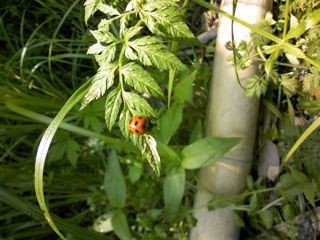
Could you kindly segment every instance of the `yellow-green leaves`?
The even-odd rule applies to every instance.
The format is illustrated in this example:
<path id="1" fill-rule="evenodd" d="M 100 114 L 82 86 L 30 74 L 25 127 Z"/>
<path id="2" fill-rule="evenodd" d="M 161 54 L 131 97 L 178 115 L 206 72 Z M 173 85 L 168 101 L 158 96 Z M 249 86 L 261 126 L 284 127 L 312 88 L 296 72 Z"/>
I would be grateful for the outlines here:
<path id="1" fill-rule="evenodd" d="M 97 73 L 94 77 L 92 83 L 88 92 L 85 96 L 82 104 L 81 108 L 83 108 L 92 101 L 99 98 L 104 95 L 105 91 L 111 87 L 113 85 L 114 81 L 114 74 L 117 66 L 114 62 L 113 64 L 105 64 L 100 67 Z"/>
<path id="2" fill-rule="evenodd" d="M 168 50 L 161 42 L 158 38 L 149 36 L 145 36 L 137 39 L 133 41 L 129 41 L 128 44 L 129 47 L 134 50 L 134 57 L 128 55 L 132 61 L 137 59 L 143 64 L 147 66 L 154 66 L 162 70 L 167 70 L 171 69 L 180 70 L 187 69 L 176 56 L 170 52 Z"/>
<path id="3" fill-rule="evenodd" d="M 178 5 L 174 1 L 170 0 L 148 0 L 146 4 L 142 8 L 139 13 L 142 21 L 146 24 L 150 31 L 156 34 L 177 39 L 191 40 L 195 41 L 195 37 L 186 24 L 185 24 L 179 11 Z"/>
<path id="4" fill-rule="evenodd" d="M 139 65 L 133 62 L 130 62 L 122 67 L 122 69 L 121 73 L 123 74 L 125 81 L 128 85 L 132 87 L 138 92 L 142 93 L 146 93 L 152 96 L 159 97 L 163 97 L 163 95 L 162 91 L 160 87 L 154 78 L 145 70 Z"/>

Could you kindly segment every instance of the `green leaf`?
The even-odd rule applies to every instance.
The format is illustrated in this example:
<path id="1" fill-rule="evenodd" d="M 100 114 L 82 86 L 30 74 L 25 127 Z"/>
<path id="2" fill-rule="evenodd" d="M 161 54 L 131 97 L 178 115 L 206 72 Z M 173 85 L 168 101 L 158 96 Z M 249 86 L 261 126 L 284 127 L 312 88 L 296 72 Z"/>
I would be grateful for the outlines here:
<path id="1" fill-rule="evenodd" d="M 174 98 L 180 102 L 180 103 L 184 103 L 186 100 L 190 102 L 192 101 L 192 94 L 193 96 L 192 87 L 193 81 L 195 80 L 198 70 L 199 69 L 196 69 L 191 72 L 186 72 L 186 74 L 182 75 L 179 82 L 176 86 L 174 92 Z"/>
<path id="2" fill-rule="evenodd" d="M 320 21 L 320 9 L 317 9 L 317 10 L 313 12 L 307 17 L 306 22 L 307 29 L 309 29 L 315 27 Z"/>
<path id="3" fill-rule="evenodd" d="M 183 105 L 177 104 L 175 104 L 166 111 L 164 115 L 162 115 L 159 121 L 159 137 L 163 143 L 168 144 L 170 140 L 177 130 L 180 125 L 182 121 L 183 107 Z"/>
<path id="4" fill-rule="evenodd" d="M 116 44 L 111 44 L 104 48 L 104 49 L 100 55 L 96 55 L 95 58 L 99 65 L 99 66 L 110 63 L 115 57 L 116 49 L 117 51 Z"/>
<path id="5" fill-rule="evenodd" d="M 109 5 L 108 5 L 105 4 L 101 2 L 97 5 L 97 9 L 106 14 L 112 16 L 116 16 L 120 15 L 119 11 L 113 7 Z"/>
<path id="6" fill-rule="evenodd" d="M 297 169 L 295 168 L 291 168 L 290 171 L 292 175 L 292 176 L 296 182 L 297 181 L 299 183 L 304 183 L 309 182 L 309 180 L 307 176 L 303 173 Z"/>
<path id="7" fill-rule="evenodd" d="M 231 138 L 213 137 L 209 137 L 204 139 L 199 140 L 184 148 L 181 153 L 182 155 L 182 166 L 186 169 L 196 169 L 205 166 L 218 160 L 227 152 L 241 141 L 239 138 Z"/>
<path id="8" fill-rule="evenodd" d="M 113 34 L 108 31 L 104 30 L 103 31 L 101 30 L 92 30 L 90 31 L 93 36 L 97 41 L 97 42 L 101 43 L 100 42 L 107 44 L 114 42 L 118 41 L 117 40 Z"/>
<path id="9" fill-rule="evenodd" d="M 67 146 L 67 157 L 72 166 L 74 167 L 76 166 L 79 154 L 80 146 L 77 142 L 73 140 L 69 140 Z"/>
<path id="10" fill-rule="evenodd" d="M 128 129 L 128 126 L 130 122 L 132 116 L 131 116 L 130 112 L 125 104 L 121 113 L 120 112 L 119 122 L 119 126 L 122 133 L 125 137 L 127 140 L 129 137 L 129 135 L 130 133 Z"/>
<path id="11" fill-rule="evenodd" d="M 111 151 L 108 160 L 104 182 L 104 188 L 106 192 L 111 205 L 114 207 L 122 208 L 125 206 L 126 196 L 126 185 L 124 177 L 115 151 Z"/>
<path id="12" fill-rule="evenodd" d="M 143 154 L 147 159 L 154 172 L 159 176 L 160 174 L 161 161 L 160 157 L 158 153 L 157 147 L 157 143 L 154 138 L 150 135 L 146 134 L 144 134 L 144 141 L 142 154 L 143 152 Z"/>
<path id="13" fill-rule="evenodd" d="M 183 197 L 185 188 L 185 171 L 182 167 L 178 166 L 180 167 L 175 167 L 170 169 L 166 176 L 164 180 L 164 184 L 163 188 L 164 192 L 164 200 L 166 208 L 168 209 L 170 213 L 177 213 L 179 209 L 179 206 Z"/>
<path id="14" fill-rule="evenodd" d="M 168 50 L 157 38 L 149 36 L 145 36 L 137 39 L 133 41 L 129 41 L 128 44 L 135 52 L 138 57 L 138 60 L 145 65 L 148 66 L 154 65 L 161 70 L 175 69 L 176 70 L 183 70 L 186 68 L 176 56 L 170 52 Z M 131 60 L 137 60 L 135 58 Z M 130 55 L 127 56 L 130 57 Z"/>
<path id="15" fill-rule="evenodd" d="M 101 43 L 95 43 L 97 44 L 92 44 L 94 45 L 90 46 L 87 52 L 87 54 L 100 54 L 106 47 L 100 44 Z"/>
<path id="16" fill-rule="evenodd" d="M 272 49 L 272 51 L 269 57 L 265 63 L 265 70 L 267 74 L 267 77 L 270 77 L 270 75 L 274 67 L 275 62 L 278 58 L 281 53 L 280 48 L 280 47 L 276 45 Z"/>
<path id="17" fill-rule="evenodd" d="M 191 39 L 195 41 L 195 37 L 188 27 L 184 22 L 180 14 L 178 6 L 174 1 L 169 1 L 149 0 L 143 7 L 140 13 L 141 20 L 145 23 L 151 32 L 164 36 L 179 39 Z"/>
<path id="18" fill-rule="evenodd" d="M 261 212 L 259 212 L 260 219 L 262 223 L 267 229 L 271 229 L 273 225 L 274 219 L 274 217 L 272 211 L 267 209 L 268 210 L 265 210 Z"/>
<path id="19" fill-rule="evenodd" d="M 201 120 L 199 119 L 193 128 L 193 129 L 190 135 L 189 140 L 189 144 L 190 144 L 202 138 L 203 138 L 203 132 L 204 134 L 203 127 Z"/>
<path id="20" fill-rule="evenodd" d="M 114 215 L 111 220 L 113 229 L 116 235 L 122 240 L 128 240 L 132 239 L 128 224 L 127 219 L 125 215 L 121 210 L 117 210 L 117 211 Z"/>
<path id="21" fill-rule="evenodd" d="M 52 121 L 46 130 L 40 142 L 37 152 L 35 164 L 34 183 L 37 200 L 42 211 L 47 221 L 53 230 L 57 233 L 60 238 L 64 240 L 66 239 L 57 227 L 54 222 L 51 216 L 47 207 L 44 195 L 43 184 L 43 177 L 44 167 L 46 160 L 47 153 L 54 135 L 62 121 L 66 115 L 84 96 L 87 90 L 88 85 L 89 81 L 81 86 L 68 100 L 62 108 L 57 115 Z"/>
<path id="22" fill-rule="evenodd" d="M 306 30 L 306 22 L 303 21 L 301 22 L 297 25 L 292 27 L 287 34 L 285 38 L 286 38 L 286 40 L 294 38 L 297 38 L 301 36 Z"/>
<path id="23" fill-rule="evenodd" d="M 130 166 L 129 168 L 129 172 L 128 176 L 132 184 L 133 183 L 134 183 L 139 180 L 143 172 L 143 166 L 139 163 L 135 162 L 134 165 Z"/>
<path id="24" fill-rule="evenodd" d="M 81 109 L 82 109 L 87 106 L 90 102 L 99 98 L 104 95 L 105 91 L 113 85 L 114 81 L 114 73 L 117 67 L 118 66 L 114 63 L 111 63 L 107 64 L 103 64 L 99 69 L 97 73 L 93 78 L 93 79 L 92 83 L 88 92 L 85 96 L 82 103 Z"/>
<path id="25" fill-rule="evenodd" d="M 105 109 L 105 120 L 108 128 L 111 132 L 111 130 L 118 116 L 122 102 L 121 90 L 118 86 L 118 88 L 116 88 L 109 93 L 106 100 Z"/>
<path id="26" fill-rule="evenodd" d="M 237 226 L 241 228 L 245 227 L 245 223 L 239 215 L 239 214 L 234 211 L 232 213 L 233 221 L 236 225 Z"/>
<path id="27" fill-rule="evenodd" d="M 303 192 L 306 198 L 313 207 L 315 207 L 315 195 L 317 191 L 317 187 L 311 182 L 309 182 L 303 185 Z"/>
<path id="28" fill-rule="evenodd" d="M 254 75 L 247 79 L 246 90 L 245 88 L 245 93 L 247 97 L 251 97 L 255 96 L 259 97 L 265 94 L 267 90 L 268 84 L 267 80 L 262 77 L 256 76 L 258 75 Z"/>
<path id="29" fill-rule="evenodd" d="M 100 0 L 86 0 L 84 4 L 85 8 L 85 23 L 87 26 L 87 23 L 90 17 L 98 10 L 97 8 L 98 4 L 102 1 Z"/>
<path id="30" fill-rule="evenodd" d="M 123 98 L 130 111 L 131 112 L 135 115 L 142 116 L 153 116 L 155 115 L 154 111 L 146 100 L 138 95 L 134 93 L 128 92 L 122 92 Z"/>
<path id="31" fill-rule="evenodd" d="M 250 211 L 254 212 L 257 208 L 258 198 L 257 199 L 257 194 L 255 193 L 251 196 L 250 201 Z"/>
<path id="32" fill-rule="evenodd" d="M 123 34 L 123 35 L 126 40 L 129 40 L 140 32 L 143 28 L 144 27 L 130 27 L 132 28 L 125 29 L 124 33 Z"/>
<path id="33" fill-rule="evenodd" d="M 122 67 L 121 72 L 124 76 L 125 80 L 126 83 L 132 87 L 137 91 L 141 93 L 146 93 L 150 95 L 155 97 L 159 96 L 163 97 L 163 95 L 162 91 L 160 87 L 152 76 L 140 66 L 139 65 L 132 62 L 130 62 Z"/>

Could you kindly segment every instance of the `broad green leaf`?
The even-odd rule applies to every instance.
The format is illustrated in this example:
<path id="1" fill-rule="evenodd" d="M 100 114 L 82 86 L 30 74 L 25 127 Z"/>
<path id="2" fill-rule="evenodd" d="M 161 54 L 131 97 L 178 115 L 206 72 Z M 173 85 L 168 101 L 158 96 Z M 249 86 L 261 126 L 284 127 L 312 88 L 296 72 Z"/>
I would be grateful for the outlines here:
<path id="1" fill-rule="evenodd" d="M 132 184 L 133 183 L 134 183 L 139 180 L 143 172 L 143 167 L 141 163 L 140 162 L 136 162 L 131 166 L 129 168 L 129 172 L 128 176 Z"/>
<path id="2" fill-rule="evenodd" d="M 159 151 L 159 153 L 162 159 L 165 159 L 166 162 L 169 162 L 176 163 L 181 161 L 179 156 L 173 149 L 162 142 L 160 141 L 157 142 L 157 147 Z"/>
<path id="3" fill-rule="evenodd" d="M 185 101 L 192 102 L 193 89 L 192 88 L 193 81 L 195 80 L 198 70 L 199 69 L 196 69 L 191 72 L 186 72 L 186 74 L 182 75 L 179 82 L 176 86 L 174 92 L 174 98 L 180 102 L 180 103 L 184 103 Z"/>
<path id="4" fill-rule="evenodd" d="M 303 188 L 303 192 L 306 198 L 313 207 L 315 207 L 315 195 L 317 191 L 317 187 L 311 182 L 307 182 L 309 183 L 304 184 Z"/>
<path id="5" fill-rule="evenodd" d="M 183 70 L 186 68 L 176 56 L 170 52 L 168 50 L 160 41 L 160 40 L 154 37 L 149 36 L 145 36 L 132 41 L 128 41 L 128 46 L 132 48 L 137 56 L 139 61 L 143 63 L 144 65 L 149 66 L 153 65 L 162 70 L 174 69 L 177 70 Z M 131 60 L 137 60 L 135 58 Z"/>
<path id="6" fill-rule="evenodd" d="M 187 146 L 183 149 L 181 153 L 182 157 L 182 166 L 186 169 L 196 169 L 205 166 L 218 160 L 227 152 L 241 141 L 239 138 L 231 138 L 213 137 L 209 137 L 204 139 L 199 140 Z"/>
<path id="7" fill-rule="evenodd" d="M 114 207 L 122 208 L 125 206 L 126 196 L 126 185 L 124 177 L 115 151 L 111 151 L 108 160 L 105 177 L 104 180 L 104 187 L 111 205 Z"/>
<path id="8" fill-rule="evenodd" d="M 164 200 L 166 208 L 171 212 L 169 213 L 176 213 L 178 212 L 181 201 L 184 194 L 185 186 L 185 171 L 182 167 L 178 166 L 180 167 L 175 167 L 170 169 L 166 176 L 164 180 L 164 184 L 163 188 L 164 192 Z"/>
<path id="9" fill-rule="evenodd" d="M 106 14 L 111 16 L 115 16 L 120 15 L 119 11 L 113 7 L 109 5 L 105 4 L 101 2 L 97 5 L 97 9 L 102 12 Z"/>
<path id="10" fill-rule="evenodd" d="M 143 154 L 147 159 L 149 163 L 153 170 L 156 174 L 158 176 L 160 175 L 161 161 L 160 157 L 158 153 L 157 147 L 157 143 L 154 138 L 150 135 L 146 134 L 142 135 L 144 136 L 143 150 L 142 152 Z"/>
<path id="11" fill-rule="evenodd" d="M 193 128 L 193 129 L 190 135 L 189 140 L 189 144 L 190 144 L 202 138 L 203 138 L 204 131 L 203 130 L 203 125 L 200 119 L 199 119 Z"/>
<path id="12" fill-rule="evenodd" d="M 124 106 L 121 113 L 120 112 L 119 122 L 119 126 L 122 133 L 125 137 L 127 140 L 129 137 L 129 135 L 130 133 L 128 129 L 128 126 L 130 122 L 132 116 L 131 116 L 130 112 L 125 104 Z"/>
<path id="13" fill-rule="evenodd" d="M 130 62 L 122 67 L 121 72 L 124 76 L 125 80 L 126 83 L 132 87 L 137 91 L 141 93 L 146 93 L 152 96 L 163 96 L 162 90 L 161 89 L 153 77 L 145 70 L 140 66 L 139 65 L 132 62 Z"/>
<path id="14" fill-rule="evenodd" d="M 115 88 L 115 89 L 111 91 L 108 95 L 106 99 L 105 110 L 105 120 L 108 128 L 111 132 L 111 130 L 118 116 L 122 102 L 121 89 L 119 88 Z"/>
<path id="15" fill-rule="evenodd" d="M 274 217 L 272 211 L 267 209 L 268 210 L 265 210 L 261 212 L 259 212 L 260 219 L 262 223 L 267 229 L 271 229 L 273 225 L 274 219 Z"/>
<path id="16" fill-rule="evenodd" d="M 113 85 L 114 81 L 114 73 L 117 67 L 117 65 L 113 63 L 109 63 L 111 64 L 103 64 L 99 69 L 97 73 L 93 78 L 93 79 L 92 83 L 88 92 L 85 96 L 82 103 L 81 109 L 82 109 L 87 106 L 90 102 L 99 98 L 104 95 L 105 91 Z"/>
<path id="17" fill-rule="evenodd" d="M 183 39 L 189 39 L 196 40 L 193 34 L 188 27 L 184 22 L 180 14 L 178 6 L 174 1 L 157 1 L 149 0 L 143 7 L 140 13 L 141 20 L 145 23 L 151 32 L 164 36 L 169 37 Z"/>
<path id="18" fill-rule="evenodd" d="M 138 95 L 134 93 L 128 92 L 124 92 L 122 93 L 123 99 L 131 112 L 135 115 L 142 116 L 153 116 L 155 115 L 154 111 L 146 100 Z"/>
<path id="19" fill-rule="evenodd" d="M 132 239 L 132 237 L 129 228 L 126 216 L 125 215 L 121 210 L 117 210 L 117 211 L 114 215 L 111 220 L 113 229 L 116 235 L 122 240 L 128 240 Z"/>
<path id="20" fill-rule="evenodd" d="M 163 143 L 168 144 L 170 140 L 177 130 L 180 125 L 182 121 L 183 107 L 183 105 L 177 104 L 175 104 L 175 105 L 171 107 L 163 114 L 159 120 L 159 137 Z"/>
<path id="21" fill-rule="evenodd" d="M 297 169 L 295 168 L 291 168 L 290 171 L 291 173 L 293 178 L 299 183 L 304 183 L 309 182 L 309 180 L 307 176 L 303 173 Z"/>
<path id="22" fill-rule="evenodd" d="M 251 196 L 250 201 L 250 211 L 254 212 L 257 208 L 258 201 L 257 194 L 255 193 Z"/>
<path id="23" fill-rule="evenodd" d="M 101 1 L 102 0 L 86 0 L 84 4 L 85 8 L 85 22 L 87 26 L 87 23 L 90 17 L 97 11 L 97 7 L 98 5 Z"/>

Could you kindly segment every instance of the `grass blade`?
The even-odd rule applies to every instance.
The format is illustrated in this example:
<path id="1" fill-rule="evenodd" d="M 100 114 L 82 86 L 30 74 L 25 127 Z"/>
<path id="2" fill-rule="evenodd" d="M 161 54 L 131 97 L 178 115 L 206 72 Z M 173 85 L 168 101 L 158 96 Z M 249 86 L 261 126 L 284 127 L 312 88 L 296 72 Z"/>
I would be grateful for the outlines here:
<path id="1" fill-rule="evenodd" d="M 43 136 L 39 145 L 36 157 L 34 179 L 35 177 L 35 183 L 34 183 L 36 195 L 39 205 L 41 209 L 44 213 L 44 215 L 49 224 L 52 228 L 59 236 L 61 239 L 65 240 L 64 236 L 57 227 L 54 222 L 50 215 L 45 201 L 43 187 L 43 177 L 44 167 L 48 150 L 54 135 L 62 121 L 66 115 L 84 96 L 87 93 L 89 84 L 92 82 L 89 80 L 80 87 L 68 100 L 47 128 Z"/>

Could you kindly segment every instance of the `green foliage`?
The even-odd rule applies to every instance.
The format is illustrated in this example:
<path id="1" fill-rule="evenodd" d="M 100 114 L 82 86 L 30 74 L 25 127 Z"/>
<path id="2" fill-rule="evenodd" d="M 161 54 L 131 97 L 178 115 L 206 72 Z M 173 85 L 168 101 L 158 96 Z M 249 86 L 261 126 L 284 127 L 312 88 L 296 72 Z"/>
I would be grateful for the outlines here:
<path id="1" fill-rule="evenodd" d="M 127 6 L 125 12 L 120 12 L 117 8 L 107 5 L 101 1 L 86 0 L 85 5 L 85 23 L 97 10 L 108 16 L 108 19 L 102 19 L 98 25 L 98 29 L 91 32 L 97 42 L 88 48 L 88 54 L 95 55 L 99 68 L 97 73 L 94 77 L 91 86 L 82 103 L 82 108 L 86 107 L 91 101 L 96 100 L 103 96 L 107 90 L 113 87 L 116 79 L 118 80 L 117 85 L 108 95 L 106 102 L 105 119 L 109 130 L 111 131 L 119 116 L 118 124 L 123 134 L 126 138 L 130 137 L 127 128 L 131 116 L 135 115 L 148 117 L 155 116 L 155 112 L 146 100 L 138 94 L 147 94 L 154 97 L 163 97 L 162 90 L 156 81 L 145 67 L 154 67 L 159 70 L 186 70 L 185 66 L 175 55 L 171 53 L 158 37 L 148 35 L 144 35 L 142 24 L 155 34 L 172 39 L 187 39 L 194 40 L 194 36 L 184 22 L 181 15 L 176 1 L 169 0 L 163 1 L 144 1 L 130 2 Z M 147 158 L 155 170 L 159 175 L 159 159 L 155 140 L 150 136 L 142 139 L 142 145 L 138 144 L 137 140 L 133 140 L 140 148 L 142 152 Z M 113 29 L 117 27 L 119 34 L 114 34 Z"/>
<path id="2" fill-rule="evenodd" d="M 204 139 L 199 140 L 189 145 L 183 149 L 181 153 L 182 157 L 182 166 L 186 169 L 196 169 L 202 167 L 220 159 L 224 154 L 240 142 L 239 138 L 227 138 L 213 137 L 209 137 Z"/>
<path id="3" fill-rule="evenodd" d="M 115 152 L 111 152 L 109 156 L 104 182 L 104 187 L 108 197 L 110 204 L 114 207 L 121 208 L 125 206 L 126 196 L 126 186 L 125 181 L 117 156 Z"/>

